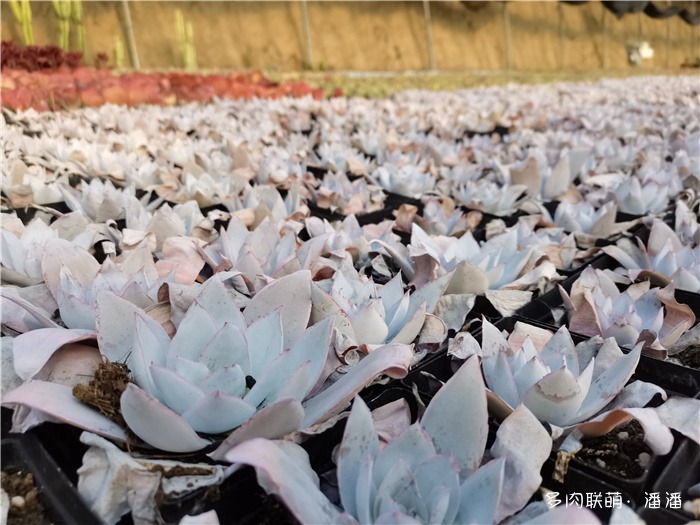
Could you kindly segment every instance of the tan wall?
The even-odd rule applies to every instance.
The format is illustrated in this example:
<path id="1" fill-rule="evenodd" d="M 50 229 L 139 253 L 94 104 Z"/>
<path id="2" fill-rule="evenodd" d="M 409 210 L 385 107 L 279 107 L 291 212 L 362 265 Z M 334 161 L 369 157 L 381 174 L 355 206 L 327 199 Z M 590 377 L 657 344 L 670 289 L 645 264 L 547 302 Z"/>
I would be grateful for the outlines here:
<path id="1" fill-rule="evenodd" d="M 142 67 L 147 68 L 181 67 L 174 21 L 176 9 L 181 9 L 186 20 L 193 24 L 199 67 L 206 69 L 264 69 L 284 71 L 302 69 L 305 55 L 300 2 L 166 2 L 130 1 L 134 30 Z M 604 64 L 613 70 L 628 67 L 624 43 L 639 38 L 650 41 L 656 56 L 641 67 L 677 67 L 686 59 L 697 57 L 700 28 L 690 26 L 677 17 L 667 20 L 656 20 L 643 16 L 627 16 L 619 21 L 596 1 L 577 6 L 547 2 L 514 1 L 507 6 L 510 23 L 512 67 L 517 70 L 598 69 Z M 314 68 L 342 70 L 398 70 L 427 68 L 429 62 L 422 2 L 310 2 L 308 6 Z M 438 70 L 503 69 L 507 66 L 504 33 L 504 10 L 502 2 L 485 2 L 470 10 L 458 1 L 431 2 L 433 45 Z M 120 2 L 84 1 L 88 63 L 98 51 L 112 55 L 116 38 L 123 38 Z M 55 44 L 58 40 L 58 24 L 50 2 L 31 1 L 34 33 L 37 44 Z M 6 1 L 1 1 L 2 39 L 21 41 L 21 31 Z M 603 23 L 607 28 L 607 37 L 603 37 Z"/>

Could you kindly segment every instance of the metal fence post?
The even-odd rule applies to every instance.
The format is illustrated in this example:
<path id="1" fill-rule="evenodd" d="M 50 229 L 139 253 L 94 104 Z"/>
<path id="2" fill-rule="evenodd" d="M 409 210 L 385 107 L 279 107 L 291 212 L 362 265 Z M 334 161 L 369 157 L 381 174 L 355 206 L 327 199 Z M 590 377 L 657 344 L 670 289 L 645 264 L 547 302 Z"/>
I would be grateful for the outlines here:
<path id="1" fill-rule="evenodd" d="M 503 5 L 503 16 L 504 36 L 505 44 L 506 60 L 506 64 L 507 70 L 512 70 L 513 66 L 512 59 L 511 40 L 511 36 L 510 21 L 508 7 L 508 2 L 504 0 Z"/>
<path id="2" fill-rule="evenodd" d="M 564 49 L 565 39 L 565 24 L 563 10 L 563 6 L 561 2 L 558 2 L 557 8 L 558 6 L 559 30 L 559 69 L 562 70 L 564 69 L 565 59 L 565 53 Z"/>
<path id="3" fill-rule="evenodd" d="M 601 29 L 602 33 L 601 42 L 601 56 L 602 68 L 604 71 L 607 67 L 607 49 L 608 41 L 607 10 L 601 2 L 602 16 L 602 20 Z"/>
<path id="4" fill-rule="evenodd" d="M 424 19 L 425 25 L 427 46 L 429 63 L 429 69 L 435 72 L 436 68 L 436 62 L 434 52 L 433 43 L 433 39 L 430 8 L 429 0 L 423 0 Z"/>
<path id="5" fill-rule="evenodd" d="M 136 70 L 140 69 L 140 62 L 133 27 L 129 4 L 129 0 L 122 0 L 121 4 L 122 6 L 122 13 L 123 17 L 125 34 L 127 42 L 131 64 Z"/>
<path id="6" fill-rule="evenodd" d="M 313 60 L 311 42 L 311 38 L 309 21 L 307 5 L 306 0 L 301 0 L 300 2 L 301 8 L 303 29 L 305 41 L 305 57 L 306 67 L 313 68 Z"/>

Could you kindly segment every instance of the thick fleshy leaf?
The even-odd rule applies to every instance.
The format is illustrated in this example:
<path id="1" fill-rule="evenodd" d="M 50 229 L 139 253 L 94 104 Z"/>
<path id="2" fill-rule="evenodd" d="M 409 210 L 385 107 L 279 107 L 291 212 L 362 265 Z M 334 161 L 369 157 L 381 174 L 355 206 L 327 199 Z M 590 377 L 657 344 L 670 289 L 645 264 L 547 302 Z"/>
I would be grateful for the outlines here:
<path id="1" fill-rule="evenodd" d="M 218 391 L 214 391 L 195 403 L 191 405 L 189 409 L 182 413 L 182 418 L 198 432 L 217 434 L 234 429 L 252 417 L 256 412 L 256 408 L 237 396 Z"/>
<path id="2" fill-rule="evenodd" d="M 500 458 L 489 462 L 482 466 L 464 481 L 460 487 L 459 510 L 458 519 L 459 523 L 491 524 L 497 522 L 496 518 L 499 502 L 502 497 L 504 477 L 506 459 Z"/>
<path id="3" fill-rule="evenodd" d="M 150 373 L 158 392 L 158 398 L 167 406 L 179 414 L 183 413 L 193 405 L 205 397 L 205 393 L 199 388 L 178 374 L 172 369 L 154 365 L 150 365 Z"/>
<path id="4" fill-rule="evenodd" d="M 573 422 L 584 421 L 605 407 L 623 388 L 634 373 L 640 358 L 642 346 L 640 343 L 632 351 L 618 359 L 608 368 L 592 381 L 588 393 L 582 403 L 578 414 Z"/>
<path id="5" fill-rule="evenodd" d="M 505 419 L 498 430 L 496 440 L 491 449 L 492 457 L 505 459 L 505 466 L 501 498 L 497 509 L 495 522 L 499 522 L 508 516 L 518 511 L 524 506 L 539 487 L 542 481 L 540 474 L 542 466 L 549 456 L 552 448 L 552 440 L 545 428 L 530 411 L 523 405 L 519 405 L 514 412 Z M 528 443 L 525 448 L 522 443 Z"/>
<path id="6" fill-rule="evenodd" d="M 568 369 L 562 368 L 549 374 L 539 381 L 522 397 L 522 401 L 540 420 L 549 422 L 558 425 L 565 425 L 574 420 L 589 389 L 593 369 L 592 362 L 577 379 Z"/>
<path id="7" fill-rule="evenodd" d="M 307 329 L 290 348 L 281 353 L 264 371 L 246 397 L 247 401 L 256 406 L 273 402 L 280 398 L 289 378 L 306 362 L 310 363 L 307 374 L 308 383 L 305 394 L 314 386 L 323 369 L 330 347 L 333 317 L 327 317 L 319 323 Z"/>
<path id="8" fill-rule="evenodd" d="M 177 331 L 171 342 L 168 354 L 168 361 L 171 362 L 177 355 L 189 360 L 197 361 L 207 345 L 222 327 L 217 325 L 208 311 L 195 300 L 195 301 L 188 310 L 184 318 L 178 327 Z"/>
<path id="9" fill-rule="evenodd" d="M 667 401 L 655 409 L 658 416 L 662 423 L 671 428 L 680 432 L 700 445 L 700 400 L 687 398 L 676 397 L 672 397 Z"/>
<path id="10" fill-rule="evenodd" d="M 301 428 L 306 428 L 331 416 L 348 404 L 353 397 L 357 393 L 379 375 L 383 373 L 395 378 L 402 378 L 407 374 L 414 354 L 411 346 L 391 343 L 378 348 L 373 351 L 330 386 L 315 396 L 307 400 L 304 406 L 306 414 Z"/>
<path id="11" fill-rule="evenodd" d="M 19 405 L 43 412 L 55 419 L 114 440 L 126 442 L 127 438 L 124 430 L 118 425 L 101 414 L 96 410 L 82 403 L 73 396 L 71 387 L 51 382 L 36 380 L 26 382 L 17 388 L 4 394 L 2 400 L 2 405 L 11 407 Z"/>
<path id="12" fill-rule="evenodd" d="M 509 406 L 514 407 L 518 405 L 520 399 L 513 372 L 504 352 L 500 352 L 494 357 L 484 360 L 484 374 L 487 386 L 503 399 Z"/>
<path id="13" fill-rule="evenodd" d="M 421 421 L 421 425 L 432 439 L 439 453 L 453 454 L 460 468 L 462 480 L 478 468 L 485 449 L 488 432 L 488 421 L 486 393 L 478 361 L 478 357 L 474 356 L 467 360 L 451 379 L 450 378 L 435 396 L 427 408 Z"/>
<path id="14" fill-rule="evenodd" d="M 375 431 L 371 414 L 365 403 L 360 398 L 356 398 L 348 420 L 340 446 L 337 472 L 340 495 L 345 511 L 352 515 L 357 516 L 357 480 L 363 465 L 368 458 L 376 458 L 379 453 L 379 441 Z"/>
<path id="15" fill-rule="evenodd" d="M 272 442 L 264 439 L 251 439 L 241 444 L 226 453 L 224 460 L 233 463 L 240 463 L 252 466 L 256 469 L 258 483 L 267 493 L 277 495 L 301 523 L 328 524 L 334 523 L 339 513 L 318 488 L 317 484 L 290 457 Z"/>
<path id="16" fill-rule="evenodd" d="M 298 401 L 291 399 L 282 399 L 260 410 L 250 419 L 244 423 L 233 432 L 220 444 L 218 448 L 208 455 L 215 461 L 222 461 L 228 451 L 237 445 L 249 439 L 260 437 L 268 439 L 274 439 L 281 438 L 287 434 L 299 429 L 304 415 L 303 407 Z"/>
<path id="17" fill-rule="evenodd" d="M 60 287 L 60 280 L 61 268 L 66 267 L 81 286 L 86 287 L 90 285 L 100 269 L 100 265 L 94 257 L 68 240 L 58 238 L 50 240 L 45 246 L 42 262 L 42 270 L 45 281 L 53 296 L 57 298 Z"/>
<path id="18" fill-rule="evenodd" d="M 214 321 L 216 326 L 220 326 L 226 323 L 232 324 L 242 330 L 246 329 L 246 323 L 242 314 L 232 297 L 228 292 L 222 281 L 218 274 L 208 280 L 199 293 L 197 297 L 197 302 L 207 311 Z"/>
<path id="19" fill-rule="evenodd" d="M 244 316 L 248 324 L 268 315 L 273 311 L 281 307 L 280 315 L 283 332 L 283 347 L 288 348 L 303 333 L 307 326 L 311 311 L 311 273 L 306 269 L 281 278 L 266 286 L 255 295 L 245 309 Z"/>
<path id="20" fill-rule="evenodd" d="M 246 335 L 248 342 L 248 351 L 250 363 L 250 374 L 255 378 L 259 378 L 273 360 L 281 354 L 284 344 L 282 332 L 281 315 L 280 309 L 277 309 L 266 316 L 257 320 L 250 325 L 246 331 Z"/>
<path id="21" fill-rule="evenodd" d="M 206 365 L 210 370 L 214 371 L 224 367 L 230 367 L 234 365 L 239 365 L 247 374 L 250 370 L 250 360 L 248 350 L 248 342 L 245 334 L 238 326 L 225 322 L 221 328 L 212 338 L 201 351 L 197 359 L 200 362 Z"/>
<path id="22" fill-rule="evenodd" d="M 460 491 L 458 467 L 450 456 L 442 455 L 436 455 L 422 462 L 415 470 L 415 478 L 418 492 L 421 498 L 426 504 L 430 523 L 452 523 L 460 510 Z"/>
<path id="23" fill-rule="evenodd" d="M 111 362 L 126 362 L 132 372 L 141 376 L 144 385 L 149 387 L 150 375 L 147 371 L 151 364 L 164 366 L 166 353 L 170 343 L 170 339 L 162 326 L 143 311 L 110 292 L 103 291 L 98 294 L 96 323 L 98 334 L 98 342 L 101 353 Z"/>
<path id="24" fill-rule="evenodd" d="M 19 377 L 25 380 L 29 379 L 41 370 L 53 354 L 64 345 L 81 341 L 93 339 L 97 336 L 94 331 L 86 330 L 70 330 L 62 328 L 44 328 L 31 331 L 13 338 L 13 357 L 15 371 Z"/>
<path id="25" fill-rule="evenodd" d="M 144 390 L 132 384 L 128 384 L 121 397 L 121 408 L 122 414 L 130 429 L 140 438 L 153 447 L 170 452 L 186 453 L 200 450 L 208 445 L 209 441 L 199 437 L 188 423 L 176 413 L 162 404 Z"/>
<path id="26" fill-rule="evenodd" d="M 571 525 L 599 525 L 601 522 L 593 512 L 585 507 L 569 506 L 558 506 L 543 513 L 538 516 L 523 523 L 523 525 L 560 525 L 564 524 Z"/>
<path id="27" fill-rule="evenodd" d="M 373 477 L 375 483 L 379 486 L 383 485 L 386 477 L 390 475 L 391 472 L 399 460 L 404 461 L 410 470 L 414 470 L 421 463 L 436 455 L 436 450 L 431 438 L 423 428 L 418 423 L 414 423 L 404 432 L 395 439 L 386 445 L 381 451 L 375 462 Z"/>
<path id="28" fill-rule="evenodd" d="M 245 373 L 239 365 L 222 368 L 211 374 L 198 385 L 201 390 L 206 394 L 211 393 L 217 390 L 232 395 L 243 397 L 246 391 L 246 386 Z"/>
<path id="29" fill-rule="evenodd" d="M 385 342 L 389 333 L 384 317 L 383 308 L 379 299 L 373 301 L 368 303 L 351 318 L 352 327 L 357 339 L 357 343 L 362 344 L 381 344 Z"/>
<path id="30" fill-rule="evenodd" d="M 390 342 L 409 344 L 415 340 L 424 324 L 427 314 L 424 306 L 421 306 L 403 326 L 397 334 L 392 338 Z"/>

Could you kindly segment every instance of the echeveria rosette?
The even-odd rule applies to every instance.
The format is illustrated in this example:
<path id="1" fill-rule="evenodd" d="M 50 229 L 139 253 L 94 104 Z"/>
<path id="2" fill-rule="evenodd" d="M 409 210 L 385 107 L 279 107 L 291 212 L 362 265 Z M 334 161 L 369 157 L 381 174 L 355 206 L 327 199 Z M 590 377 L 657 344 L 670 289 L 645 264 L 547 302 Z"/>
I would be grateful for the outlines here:
<path id="1" fill-rule="evenodd" d="M 700 443 L 700 429 L 687 414 L 700 410 L 700 400 L 675 398 L 656 408 L 643 408 L 657 393 L 666 398 L 665 392 L 655 385 L 639 381 L 627 384 L 634 372 L 640 358 L 642 345 L 638 344 L 629 353 L 623 353 L 613 338 L 603 339 L 596 337 L 575 345 L 566 327 L 561 327 L 556 333 L 518 321 L 507 339 L 499 329 L 483 319 L 481 345 L 468 333 L 461 334 L 460 343 L 450 348 L 450 354 L 463 359 L 475 354 L 482 356 L 482 366 L 493 411 L 504 417 L 522 402 L 539 419 L 554 425 L 553 435 L 595 437 L 603 435 L 632 418 L 636 418 L 645 430 L 645 441 L 656 454 L 667 454 L 673 443 L 670 427 Z"/>
<path id="2" fill-rule="evenodd" d="M 394 262 L 411 282 L 419 284 L 451 274 L 442 307 L 435 314 L 443 317 L 449 328 L 459 329 L 466 315 L 471 308 L 476 294 L 483 294 L 504 315 L 510 315 L 521 306 L 530 300 L 532 293 L 528 290 L 540 286 L 557 275 L 555 265 L 532 247 L 520 247 L 518 232 L 514 228 L 479 244 L 468 230 L 460 238 L 430 235 L 413 223 L 411 241 L 408 248 L 398 242 L 378 241 L 372 242 L 392 257 Z"/>
<path id="3" fill-rule="evenodd" d="M 240 272 L 250 283 L 252 293 L 274 279 L 301 268 L 296 257 L 297 242 L 295 233 L 289 231 L 282 233 L 267 219 L 251 231 L 237 218 L 233 215 L 226 229 L 221 229 L 219 238 L 204 249 L 209 264 L 216 271 L 230 271 Z"/>
<path id="4" fill-rule="evenodd" d="M 386 190 L 401 195 L 412 198 L 419 198 L 425 194 L 434 190 L 437 179 L 432 174 L 417 166 L 408 164 L 400 166 L 390 164 L 386 164 L 376 169 L 372 176 L 379 185 Z"/>
<path id="5" fill-rule="evenodd" d="M 566 327 L 561 328 L 542 345 L 545 335 L 538 341 L 540 348 L 529 334 L 521 341 L 517 335 L 518 324 L 508 340 L 496 327 L 483 319 L 482 366 L 487 386 L 512 409 L 523 403 L 540 419 L 559 426 L 567 426 L 586 420 L 601 410 L 624 386 L 634 372 L 640 356 L 641 346 L 624 356 L 613 339 L 607 340 L 598 352 L 603 361 L 595 368 L 595 357 L 586 362 L 580 356 Z"/>
<path id="6" fill-rule="evenodd" d="M 311 312 L 311 274 L 307 271 L 300 271 L 275 281 L 258 292 L 242 313 L 218 276 L 212 277 L 203 287 L 180 323 L 172 341 L 161 325 L 139 308 L 107 291 L 101 292 L 98 298 L 98 341 L 101 354 L 111 362 L 126 362 L 136 383 L 128 385 L 121 398 L 121 412 L 129 428 L 146 443 L 168 452 L 189 452 L 201 449 L 211 443 L 196 433 L 219 434 L 235 429 L 211 455 L 216 458 L 244 439 L 261 436 L 276 438 L 292 431 L 312 426 L 343 408 L 357 392 L 381 373 L 400 378 L 407 373 L 413 354 L 411 346 L 396 344 L 379 347 L 330 385 L 323 385 L 332 370 L 327 368 L 335 317 L 331 315 L 307 328 Z M 9 406 L 21 405 L 112 439 L 124 440 L 124 432 L 98 413 L 72 399 L 70 388 L 42 380 L 32 380 L 9 392 L 2 401 Z M 42 350 L 41 357 L 15 352 L 15 367 L 21 369 L 24 380 L 33 377 L 53 354 Z M 52 347 L 54 351 L 65 344 L 91 337 L 89 331 L 63 330 L 72 337 Z M 41 330 L 15 338 L 15 348 L 18 340 L 35 341 Z"/>
<path id="7" fill-rule="evenodd" d="M 22 286 L 29 286 L 43 282 L 43 277 L 41 269 L 41 263 L 45 246 L 50 240 L 58 238 L 58 233 L 52 229 L 43 221 L 39 219 L 34 219 L 25 227 L 18 218 L 3 217 L 3 222 L 0 237 L 3 246 L 0 252 L 0 274 L 2 282 Z"/>
<path id="8" fill-rule="evenodd" d="M 382 447 L 370 411 L 360 398 L 355 399 L 339 449 L 337 475 L 342 509 L 336 508 L 319 490 L 318 479 L 309 466 L 305 454 L 289 450 L 291 446 L 260 439 L 250 440 L 229 451 L 224 458 L 229 462 L 247 464 L 256 468 L 259 483 L 265 490 L 278 496 L 302 523 L 337 523 L 356 524 L 407 523 L 416 524 L 497 523 L 522 508 L 542 482 L 538 472 L 551 451 L 551 441 L 547 433 L 526 408 L 521 407 L 503 422 L 491 451 L 492 460 L 484 463 L 483 459 L 488 433 L 488 417 L 486 395 L 477 359 L 468 361 L 437 393 L 421 418 Z M 532 443 L 529 458 L 524 458 L 513 446 L 518 440 L 529 439 Z"/>
<path id="9" fill-rule="evenodd" d="M 650 288 L 649 280 L 634 284 L 621 292 L 611 278 L 603 271 L 588 266 L 574 284 L 569 295 L 561 286 L 559 289 L 568 313 L 570 330 L 588 336 L 614 337 L 620 346 L 631 348 L 640 342 L 644 344 L 643 352 L 665 358 L 668 350 L 695 322 L 695 315 L 688 305 L 678 303 L 674 297 L 674 288 L 672 284 L 664 288 Z"/>
<path id="10" fill-rule="evenodd" d="M 475 181 L 467 181 L 452 189 L 450 193 L 455 200 L 467 207 L 500 216 L 508 215 L 515 212 L 527 187 L 521 184 L 507 185 L 500 185 L 488 180 L 479 180 Z"/>
<path id="11" fill-rule="evenodd" d="M 416 339 L 426 323 L 434 324 L 438 334 L 438 340 L 429 342 L 441 342 L 447 331 L 441 321 L 432 315 L 449 279 L 449 275 L 441 279 L 430 282 L 412 292 L 405 291 L 400 272 L 383 286 L 376 285 L 371 278 L 367 278 L 359 274 L 349 263 L 344 263 L 334 274 L 332 278 L 325 281 L 318 281 L 316 285 L 324 295 L 316 295 L 314 307 L 329 312 L 336 312 L 348 321 L 340 325 L 341 332 L 346 336 L 351 344 L 375 346 L 392 342 L 410 344 Z"/>
<path id="12" fill-rule="evenodd" d="M 700 294 L 700 245 L 682 242 L 671 227 L 659 219 L 654 219 L 646 246 L 638 237 L 636 245 L 631 241 L 623 239 L 615 246 L 604 247 L 603 251 L 618 261 L 624 268 L 623 272 L 632 280 L 642 277 L 647 277 L 653 279 L 655 283 L 665 285 L 671 283 L 677 288 Z"/>
<path id="13" fill-rule="evenodd" d="M 168 279 L 160 279 L 150 250 L 143 248 L 127 253 L 117 264 L 109 257 L 101 264 L 86 251 L 63 239 L 54 239 L 46 244 L 42 261 L 42 271 L 46 284 L 57 303 L 61 319 L 68 328 L 95 330 L 95 308 L 99 291 L 109 290 L 142 308 L 146 308 L 155 304 L 159 287 Z"/>

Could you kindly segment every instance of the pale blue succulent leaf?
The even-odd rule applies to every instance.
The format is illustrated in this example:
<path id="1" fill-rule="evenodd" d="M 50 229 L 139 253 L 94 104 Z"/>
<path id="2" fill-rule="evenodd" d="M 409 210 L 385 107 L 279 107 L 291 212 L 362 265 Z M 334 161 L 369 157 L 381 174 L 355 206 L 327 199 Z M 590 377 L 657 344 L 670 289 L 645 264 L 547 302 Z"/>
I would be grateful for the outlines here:
<path id="1" fill-rule="evenodd" d="M 239 426 L 252 417 L 256 412 L 256 408 L 239 397 L 218 391 L 214 391 L 193 405 L 181 415 L 197 432 L 217 434 L 229 431 Z"/>
<path id="2" fill-rule="evenodd" d="M 188 381 L 194 385 L 198 385 L 210 375 L 211 371 L 206 365 L 200 362 L 194 361 L 178 356 L 173 361 L 169 368 L 173 370 Z"/>
<path id="3" fill-rule="evenodd" d="M 200 388 L 193 384 L 173 370 L 161 366 L 151 365 L 150 369 L 150 373 L 157 388 L 159 393 L 158 398 L 168 407 L 179 414 L 183 413 L 193 405 L 205 397 L 205 395 Z"/>
<path id="4" fill-rule="evenodd" d="M 244 332 L 235 325 L 228 323 L 224 323 L 202 350 L 198 360 L 213 371 L 221 368 L 233 366 L 235 364 L 240 366 L 247 375 L 250 371 L 250 361 L 248 351 L 248 343 Z"/>
<path id="5" fill-rule="evenodd" d="M 337 473 L 340 495 L 343 507 L 350 515 L 357 516 L 357 481 L 361 470 L 365 465 L 367 456 L 373 460 L 378 456 L 380 448 L 371 414 L 362 398 L 356 397 L 345 429 L 339 452 L 339 459 Z"/>
<path id="6" fill-rule="evenodd" d="M 416 481 L 418 492 L 427 506 L 430 517 L 430 523 L 452 523 L 459 510 L 460 492 L 459 467 L 451 456 L 441 454 L 431 457 L 419 465 L 415 470 Z"/>
<path id="7" fill-rule="evenodd" d="M 581 404 L 580 409 L 575 419 L 576 422 L 585 420 L 591 417 L 604 408 L 624 387 L 634 373 L 640 358 L 642 346 L 641 342 L 630 352 L 624 355 L 592 381 L 589 388 L 586 396 Z"/>
<path id="8" fill-rule="evenodd" d="M 238 364 L 233 366 L 221 368 L 217 370 L 204 379 L 198 386 L 206 394 L 210 394 L 217 390 L 232 395 L 237 396 L 242 398 L 246 392 L 246 380 L 244 371 Z"/>
<path id="9" fill-rule="evenodd" d="M 452 454 L 460 468 L 462 477 L 466 477 L 478 468 L 485 449 L 488 432 L 488 416 L 486 402 L 486 393 L 477 356 L 469 358 L 435 396 L 427 408 L 421 421 L 421 425 L 432 439 L 438 453 Z"/>
<path id="10" fill-rule="evenodd" d="M 226 289 L 224 284 L 219 276 L 215 275 L 204 284 L 199 293 L 196 300 L 199 305 L 206 310 L 211 317 L 217 329 L 222 327 L 226 323 L 232 324 L 241 330 L 245 330 L 246 324 L 244 317 L 231 295 Z"/>
<path id="11" fill-rule="evenodd" d="M 177 356 L 194 361 L 198 360 L 205 347 L 215 335 L 218 331 L 220 327 L 215 323 L 208 311 L 195 301 L 190 307 L 181 322 L 171 343 L 168 357 L 170 362 Z"/>
<path id="12" fill-rule="evenodd" d="M 579 375 L 578 359 L 573 340 L 566 326 L 562 326 L 549 340 L 542 349 L 540 354 L 543 361 L 549 366 L 551 370 L 558 370 L 562 365 L 562 356 L 567 368 L 575 375 Z"/>
<path id="13" fill-rule="evenodd" d="M 519 401 L 518 391 L 513 377 L 513 373 L 504 352 L 500 352 L 495 358 L 491 360 L 491 368 L 484 367 L 484 376 L 488 387 L 492 390 L 511 407 L 517 406 Z"/>
<path id="14" fill-rule="evenodd" d="M 392 470 L 398 462 L 402 460 L 406 462 L 411 470 L 415 468 L 422 462 L 436 454 L 436 448 L 433 444 L 430 437 L 421 427 L 418 423 L 415 423 L 397 437 L 386 445 L 379 455 L 376 461 L 374 471 L 374 480 L 377 485 L 381 486 L 387 476 Z"/>
<path id="15" fill-rule="evenodd" d="M 486 463 L 463 482 L 460 488 L 460 502 L 457 520 L 460 523 L 487 524 L 494 523 L 500 497 L 506 461 L 503 457 Z"/>
<path id="16" fill-rule="evenodd" d="M 248 328 L 246 333 L 250 366 L 250 373 L 254 378 L 258 379 L 272 361 L 280 355 L 283 349 L 283 343 L 282 328 L 279 308 L 252 323 Z"/>

